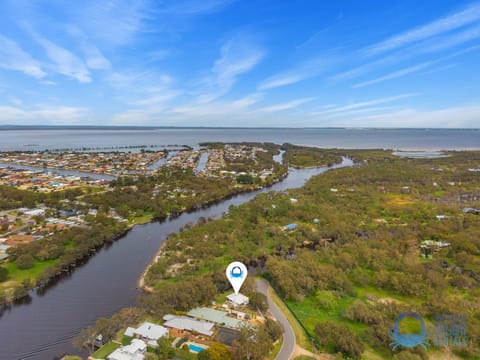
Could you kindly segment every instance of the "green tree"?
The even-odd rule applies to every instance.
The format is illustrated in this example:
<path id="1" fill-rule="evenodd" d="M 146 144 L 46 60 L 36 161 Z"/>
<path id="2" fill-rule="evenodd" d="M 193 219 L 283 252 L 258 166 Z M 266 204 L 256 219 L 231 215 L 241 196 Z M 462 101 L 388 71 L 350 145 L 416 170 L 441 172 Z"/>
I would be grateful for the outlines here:
<path id="1" fill-rule="evenodd" d="M 265 328 L 270 337 L 272 341 L 273 342 L 277 341 L 282 335 L 284 330 L 282 325 L 278 322 L 269 318 L 268 317 L 265 323 Z"/>
<path id="2" fill-rule="evenodd" d="M 5 268 L 4 267 L 0 267 L 0 282 L 6 281 L 8 277 L 8 270 Z"/>
<path id="3" fill-rule="evenodd" d="M 175 350 L 174 350 L 171 345 L 171 341 L 167 338 L 163 337 L 157 341 L 158 345 L 157 350 L 156 348 L 155 352 L 157 355 L 158 359 L 163 360 L 171 359 L 175 354 Z"/>
<path id="4" fill-rule="evenodd" d="M 364 351 L 364 347 L 359 337 L 355 334 L 345 325 L 327 321 L 319 323 L 315 326 L 314 332 L 320 344 L 326 348 L 334 352 L 340 352 L 344 355 L 356 359 L 360 359 L 361 355 Z"/>
<path id="5" fill-rule="evenodd" d="M 18 268 L 23 270 L 27 269 L 32 268 L 34 264 L 34 259 L 32 255 L 28 254 L 23 254 L 25 255 L 20 255 L 16 260 L 17 269 Z"/>
<path id="6" fill-rule="evenodd" d="M 261 312 L 265 312 L 268 310 L 268 306 L 267 297 L 263 294 L 259 292 L 255 291 L 256 292 L 252 292 L 249 296 L 249 307 L 254 310 L 260 310 Z"/>
<path id="7" fill-rule="evenodd" d="M 242 359 L 253 360 L 259 360 L 264 358 L 270 351 L 272 347 L 272 341 L 264 325 L 257 328 L 250 328 L 244 327 L 240 330 L 240 334 L 239 339 L 234 342 L 237 352 Z"/>
<path id="8" fill-rule="evenodd" d="M 250 175 L 243 174 L 238 176 L 237 177 L 236 179 L 239 184 L 253 184 L 254 181 L 252 176 Z"/>
<path id="9" fill-rule="evenodd" d="M 232 354 L 228 348 L 224 345 L 219 343 L 214 343 L 214 344 L 209 347 L 209 348 L 205 350 L 200 352 L 198 355 L 198 359 L 201 360 L 229 360 L 233 359 Z"/>
<path id="10" fill-rule="evenodd" d="M 148 352 L 145 355 L 144 360 L 158 360 L 159 358 L 156 354 Z"/>

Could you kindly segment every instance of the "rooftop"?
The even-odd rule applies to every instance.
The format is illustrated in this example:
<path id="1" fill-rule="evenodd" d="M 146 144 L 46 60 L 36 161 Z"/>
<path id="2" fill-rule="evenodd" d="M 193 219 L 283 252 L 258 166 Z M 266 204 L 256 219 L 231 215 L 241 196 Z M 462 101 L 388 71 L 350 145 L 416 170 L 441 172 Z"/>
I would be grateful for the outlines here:
<path id="1" fill-rule="evenodd" d="M 136 329 L 128 327 L 124 334 L 127 336 L 137 335 L 143 338 L 151 340 L 157 340 L 162 337 L 168 335 L 168 329 L 162 326 L 148 322 L 144 322 Z"/>
<path id="2" fill-rule="evenodd" d="M 164 326 L 180 330 L 193 331 L 210 337 L 213 333 L 212 329 L 215 325 L 213 323 L 205 321 L 201 321 L 195 320 L 189 317 L 181 316 L 170 315 L 166 315 L 162 318 L 167 321 L 163 324 Z"/>
<path id="3" fill-rule="evenodd" d="M 249 303 L 249 298 L 246 296 L 240 293 L 237 294 L 233 293 L 229 295 L 228 294 L 227 299 L 228 301 L 237 306 L 245 305 Z"/>
<path id="4" fill-rule="evenodd" d="M 205 320 L 213 322 L 217 324 L 224 324 L 224 325 L 232 328 L 236 328 L 241 325 L 242 321 L 229 317 L 228 318 L 228 313 L 214 309 L 208 308 L 202 307 L 204 308 L 196 308 L 190 311 L 187 315 L 191 317 Z"/>
<path id="5" fill-rule="evenodd" d="M 106 358 L 109 360 L 144 360 L 144 354 L 147 348 L 147 344 L 143 341 L 139 339 L 133 339 L 129 345 L 122 347 L 117 349 Z"/>

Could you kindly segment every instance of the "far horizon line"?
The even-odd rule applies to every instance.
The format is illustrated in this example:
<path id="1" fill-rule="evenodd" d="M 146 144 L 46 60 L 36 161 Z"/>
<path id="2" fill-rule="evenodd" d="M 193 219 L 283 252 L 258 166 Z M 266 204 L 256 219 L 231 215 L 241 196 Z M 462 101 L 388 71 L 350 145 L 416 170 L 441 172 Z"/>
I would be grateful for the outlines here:
<path id="1" fill-rule="evenodd" d="M 237 126 L 146 126 L 124 125 L 15 125 L 7 124 L 5 125 L 0 125 L 0 130 L 31 130 L 54 129 L 75 129 L 80 130 L 99 129 L 108 130 L 112 129 L 123 130 L 141 130 L 164 129 L 225 129 L 229 130 L 236 129 L 249 129 L 253 130 L 270 129 L 287 129 L 292 130 L 299 129 L 316 129 L 359 130 L 480 130 L 480 127 L 465 128 L 459 127 L 380 127 L 358 126 L 347 127 L 335 126 L 331 126 L 316 127 L 312 126 L 294 127 L 279 127 L 267 126 L 251 127 L 245 126 L 241 127 Z"/>

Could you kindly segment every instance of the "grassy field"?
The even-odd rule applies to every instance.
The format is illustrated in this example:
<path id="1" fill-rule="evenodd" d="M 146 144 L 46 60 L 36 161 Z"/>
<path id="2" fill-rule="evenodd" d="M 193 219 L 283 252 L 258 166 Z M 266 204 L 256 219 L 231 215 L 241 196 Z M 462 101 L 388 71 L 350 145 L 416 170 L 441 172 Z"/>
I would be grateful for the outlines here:
<path id="1" fill-rule="evenodd" d="M 151 222 L 153 218 L 153 214 L 146 214 L 146 215 L 134 217 L 135 216 L 130 217 L 128 223 L 131 225 L 143 224 L 146 223 Z"/>
<path id="2" fill-rule="evenodd" d="M 9 286 L 20 284 L 22 281 L 27 279 L 32 280 L 36 279 L 48 266 L 55 264 L 59 260 L 52 260 L 42 261 L 35 260 L 33 268 L 22 270 L 24 269 L 18 269 L 15 262 L 9 262 L 3 266 L 8 270 L 8 277 L 7 282 L 3 283 Z"/>
<path id="3" fill-rule="evenodd" d="M 287 318 L 293 329 L 295 334 L 297 344 L 298 344 L 302 347 L 307 350 L 312 351 L 312 346 L 307 336 L 300 325 L 286 306 L 280 298 L 270 286 L 269 290 L 269 295 L 274 302 L 280 309 Z"/>
<path id="4" fill-rule="evenodd" d="M 289 306 L 295 314 L 302 322 L 307 329 L 313 334 L 315 326 L 318 322 L 327 321 L 333 321 L 339 323 L 343 323 L 349 326 L 351 330 L 352 330 L 358 334 L 362 333 L 366 326 L 356 322 L 351 322 L 343 318 L 342 315 L 345 310 L 355 299 L 355 298 L 349 296 L 338 299 L 332 307 L 328 310 L 323 307 L 317 295 L 314 297 L 308 297 L 300 302 L 295 302 L 289 301 L 287 302 Z"/>
<path id="5" fill-rule="evenodd" d="M 121 345 L 111 342 L 109 342 L 100 348 L 95 352 L 92 355 L 93 358 L 98 359 L 104 359 Z"/>

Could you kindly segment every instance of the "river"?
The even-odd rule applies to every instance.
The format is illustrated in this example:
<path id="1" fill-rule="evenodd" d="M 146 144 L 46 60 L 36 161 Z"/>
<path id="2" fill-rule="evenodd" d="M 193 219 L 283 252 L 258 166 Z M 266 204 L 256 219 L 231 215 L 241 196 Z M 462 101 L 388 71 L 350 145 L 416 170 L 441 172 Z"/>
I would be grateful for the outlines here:
<path id="1" fill-rule="evenodd" d="M 5 311 L 0 319 L 0 360 L 25 359 L 53 359 L 67 353 L 78 353 L 71 344 L 71 339 L 82 329 L 94 323 L 97 318 L 110 316 L 122 308 L 133 305 L 139 293 L 137 281 L 169 234 L 175 232 L 188 223 L 196 223 L 199 218 L 219 217 L 232 205 L 239 205 L 250 200 L 260 193 L 273 190 L 277 191 L 300 187 L 312 176 L 320 174 L 329 169 L 353 165 L 350 159 L 344 159 L 342 163 L 329 168 L 291 169 L 289 175 L 282 181 L 268 188 L 249 193 L 240 194 L 211 206 L 191 213 L 184 213 L 178 217 L 136 226 L 130 231 L 111 245 L 103 248 L 83 265 L 41 293 L 37 291 L 31 293 L 31 299 L 28 303 L 13 306 Z"/>

